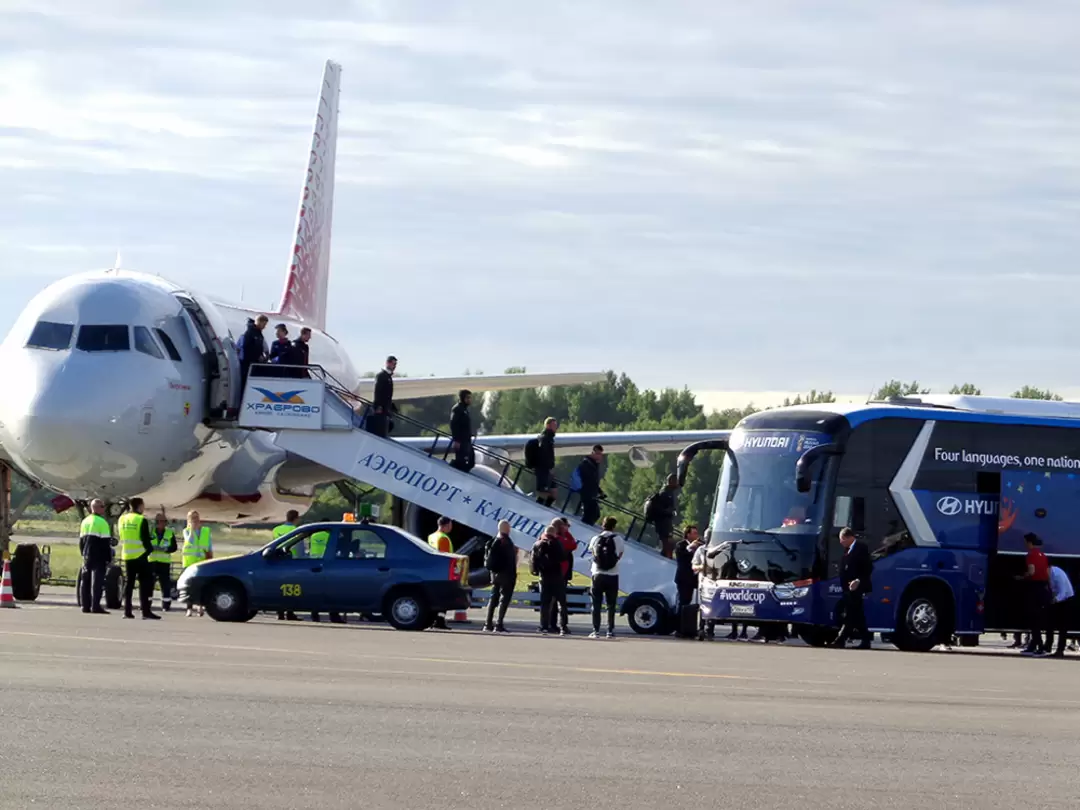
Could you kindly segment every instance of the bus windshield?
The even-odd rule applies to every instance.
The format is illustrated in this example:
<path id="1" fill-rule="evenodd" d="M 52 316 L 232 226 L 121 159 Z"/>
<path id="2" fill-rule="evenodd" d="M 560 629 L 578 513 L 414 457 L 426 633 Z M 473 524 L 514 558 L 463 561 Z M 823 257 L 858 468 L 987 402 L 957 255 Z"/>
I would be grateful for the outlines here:
<path id="1" fill-rule="evenodd" d="M 825 473 L 830 464 L 827 457 L 817 458 L 810 468 L 811 489 L 804 493 L 798 491 L 795 478 L 797 460 L 807 450 L 830 441 L 827 434 L 798 431 L 754 431 L 736 430 L 732 434 L 719 479 L 711 525 L 713 546 L 725 545 L 723 553 L 715 556 L 715 564 L 723 579 L 757 579 L 783 583 L 808 578 L 813 565 L 825 507 Z"/>

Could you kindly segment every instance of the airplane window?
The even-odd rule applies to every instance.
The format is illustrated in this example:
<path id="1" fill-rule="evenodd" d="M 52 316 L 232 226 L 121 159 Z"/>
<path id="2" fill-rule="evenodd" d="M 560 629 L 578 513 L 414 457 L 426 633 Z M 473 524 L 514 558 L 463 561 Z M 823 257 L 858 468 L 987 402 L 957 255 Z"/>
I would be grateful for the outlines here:
<path id="1" fill-rule="evenodd" d="M 175 362 L 181 362 L 182 359 L 174 344 L 168 334 L 158 327 L 155 330 L 169 357 Z"/>
<path id="2" fill-rule="evenodd" d="M 164 359 L 164 356 L 147 328 L 142 326 L 134 326 L 134 346 L 136 351 L 140 352 L 159 359 Z"/>
<path id="3" fill-rule="evenodd" d="M 125 325 L 85 325 L 80 328 L 76 344 L 77 349 L 89 352 L 118 351 L 125 351 L 130 350 L 129 328 Z"/>
<path id="4" fill-rule="evenodd" d="M 57 350 L 64 350 L 69 349 L 74 328 L 73 325 L 44 321 L 39 321 L 34 327 L 26 346 L 30 347 Z"/>

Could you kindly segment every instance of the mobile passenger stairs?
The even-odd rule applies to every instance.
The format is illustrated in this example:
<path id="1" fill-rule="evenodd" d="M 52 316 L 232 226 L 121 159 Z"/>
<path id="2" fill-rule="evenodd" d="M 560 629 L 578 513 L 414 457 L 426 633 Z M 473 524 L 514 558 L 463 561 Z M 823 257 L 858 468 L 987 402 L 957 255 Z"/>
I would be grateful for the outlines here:
<path id="1" fill-rule="evenodd" d="M 573 560 L 575 572 L 588 577 L 592 568 L 587 543 L 600 529 L 584 523 L 568 510 L 572 498 L 564 498 L 561 508 L 545 507 L 517 487 L 523 474 L 532 475 L 524 465 L 507 458 L 506 454 L 474 443 L 477 461 L 490 469 L 464 472 L 446 462 L 452 448 L 449 434 L 395 413 L 394 420 L 421 432 L 421 436 L 404 439 L 384 438 L 364 430 L 364 418 L 372 403 L 353 394 L 318 366 L 253 366 L 243 394 L 238 421 L 241 428 L 273 432 L 273 442 L 280 448 L 439 515 L 445 515 L 485 536 L 495 535 L 500 520 L 509 520 L 516 547 L 528 551 L 554 517 L 565 517 L 579 546 Z M 644 516 L 607 504 L 604 509 L 620 518 L 619 530 L 625 541 L 625 552 L 619 566 L 620 590 L 626 594 L 621 607 L 636 633 L 670 633 L 676 601 L 673 561 L 641 542 L 647 526 Z M 579 613 L 589 605 L 579 589 L 570 607 Z M 517 601 L 534 601 L 534 593 L 518 593 Z M 266 374 L 294 373 L 297 377 L 260 376 Z"/>

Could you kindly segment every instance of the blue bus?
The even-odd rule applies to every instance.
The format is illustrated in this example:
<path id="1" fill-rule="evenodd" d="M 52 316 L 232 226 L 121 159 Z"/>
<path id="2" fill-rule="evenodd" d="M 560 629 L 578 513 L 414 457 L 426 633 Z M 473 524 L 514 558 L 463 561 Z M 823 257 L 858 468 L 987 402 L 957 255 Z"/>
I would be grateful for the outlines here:
<path id="1" fill-rule="evenodd" d="M 707 565 L 700 592 L 703 616 L 723 622 L 792 623 L 802 639 L 817 646 L 834 640 L 838 627 L 840 530 L 850 526 L 869 547 L 874 561 L 872 593 L 865 599 L 868 625 L 904 650 L 926 651 L 956 635 L 964 645 L 975 646 L 981 633 L 1027 629 L 1022 585 L 1015 576 L 1024 572 L 1024 534 L 1037 533 L 1050 560 L 1080 585 L 1080 404 L 962 396 L 927 396 L 856 405 L 821 404 L 764 411 L 744 418 L 725 440 L 689 446 L 680 458 L 680 477 L 700 449 L 719 449 L 725 453 L 714 501 Z"/>

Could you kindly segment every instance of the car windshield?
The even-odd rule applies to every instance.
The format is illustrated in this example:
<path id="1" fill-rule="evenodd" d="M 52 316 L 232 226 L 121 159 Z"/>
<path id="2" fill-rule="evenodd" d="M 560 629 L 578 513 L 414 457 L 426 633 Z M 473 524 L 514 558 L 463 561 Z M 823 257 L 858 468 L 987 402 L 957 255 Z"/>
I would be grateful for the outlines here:
<path id="1" fill-rule="evenodd" d="M 722 547 L 713 558 L 713 564 L 723 579 L 752 579 L 785 582 L 808 578 L 813 565 L 826 501 L 824 494 L 825 473 L 829 465 L 828 456 L 817 457 L 810 465 L 810 487 L 808 492 L 799 492 L 796 483 L 796 461 L 809 449 L 829 442 L 829 435 L 799 431 L 755 431 L 735 430 L 732 434 L 719 479 L 711 525 L 713 547 Z"/>

